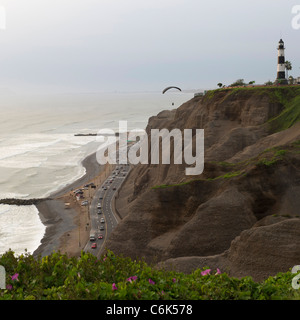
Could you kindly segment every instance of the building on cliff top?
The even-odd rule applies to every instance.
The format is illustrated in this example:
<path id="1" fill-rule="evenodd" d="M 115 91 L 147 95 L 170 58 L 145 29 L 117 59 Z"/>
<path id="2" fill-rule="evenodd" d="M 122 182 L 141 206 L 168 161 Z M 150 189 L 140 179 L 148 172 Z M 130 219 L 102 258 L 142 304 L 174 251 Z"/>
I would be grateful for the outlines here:
<path id="1" fill-rule="evenodd" d="M 285 61 L 285 54 L 284 49 L 285 51 L 284 43 L 282 39 L 280 39 L 277 49 L 278 49 L 278 54 L 277 73 L 277 77 L 275 83 L 282 84 L 288 84 L 288 80 L 286 79 L 286 75 L 285 68 L 286 70 Z"/>

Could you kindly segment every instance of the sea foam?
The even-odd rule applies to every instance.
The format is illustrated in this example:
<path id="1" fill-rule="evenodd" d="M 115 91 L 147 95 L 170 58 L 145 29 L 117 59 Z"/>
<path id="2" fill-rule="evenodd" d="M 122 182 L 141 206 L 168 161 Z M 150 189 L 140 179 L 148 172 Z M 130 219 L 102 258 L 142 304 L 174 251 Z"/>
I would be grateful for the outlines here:
<path id="1" fill-rule="evenodd" d="M 39 217 L 37 208 L 33 205 L 29 206 L 0 205 L 0 254 L 5 252 L 10 249 L 19 255 L 25 252 L 25 250 L 31 253 L 40 245 L 40 242 L 45 232 L 45 227 Z"/>

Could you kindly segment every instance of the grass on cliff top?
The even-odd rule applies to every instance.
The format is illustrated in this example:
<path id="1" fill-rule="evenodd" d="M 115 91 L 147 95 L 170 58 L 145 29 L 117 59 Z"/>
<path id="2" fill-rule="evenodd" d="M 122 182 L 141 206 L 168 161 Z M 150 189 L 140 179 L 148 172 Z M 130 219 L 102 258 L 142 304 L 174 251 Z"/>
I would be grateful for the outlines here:
<path id="1" fill-rule="evenodd" d="M 81 257 L 69 257 L 56 251 L 49 256 L 36 258 L 28 254 L 16 257 L 11 250 L 0 256 L 0 265 L 4 266 L 6 271 L 6 289 L 0 291 L 0 300 L 121 300 L 232 300 L 244 300 L 300 299 L 300 290 L 293 289 L 292 282 L 300 276 L 293 274 L 289 271 L 285 273 L 280 273 L 261 282 L 255 282 L 250 276 L 239 279 L 228 276 L 225 270 L 211 270 L 207 267 L 196 270 L 190 274 L 185 274 L 173 271 L 168 271 L 150 266 L 141 260 L 133 260 L 116 255 L 109 251 L 98 259 L 93 254 L 81 252 Z"/>
<path id="2" fill-rule="evenodd" d="M 242 93 L 252 92 L 259 95 L 266 94 L 270 95 L 270 96 L 284 104 L 285 101 L 288 101 L 294 97 L 299 94 L 300 86 L 298 85 L 290 85 L 286 86 L 254 86 L 236 87 L 216 89 L 212 90 L 208 90 L 204 98 L 210 99 L 214 97 L 214 95 L 220 92 L 226 92 L 230 95 L 234 95 Z"/>

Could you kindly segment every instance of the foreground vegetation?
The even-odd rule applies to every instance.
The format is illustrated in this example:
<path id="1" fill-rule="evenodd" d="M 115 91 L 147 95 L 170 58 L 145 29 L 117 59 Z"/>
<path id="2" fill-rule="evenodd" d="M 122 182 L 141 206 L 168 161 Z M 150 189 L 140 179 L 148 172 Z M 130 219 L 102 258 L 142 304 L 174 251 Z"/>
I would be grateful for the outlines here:
<path id="1" fill-rule="evenodd" d="M 196 299 L 213 300 L 230 299 L 234 300 L 245 299 L 265 300 L 276 299 L 300 299 L 300 290 L 293 289 L 291 284 L 295 274 L 289 273 L 280 273 L 260 283 L 254 282 L 251 277 L 245 277 L 241 279 L 232 278 L 221 270 L 199 269 L 188 275 L 182 273 L 154 268 L 141 261 L 117 256 L 110 252 L 98 259 L 91 254 L 82 252 L 81 257 L 74 257 L 70 258 L 66 255 L 58 252 L 42 258 L 35 258 L 31 255 L 27 254 L 17 257 L 11 250 L 0 257 L 0 264 L 6 268 L 6 289 L 0 291 L 0 299 L 8 300 L 13 299 L 39 300 L 43 299 L 48 300 L 73 299 L 130 300 L 142 299 L 153 300 L 162 299 L 191 300 Z"/>

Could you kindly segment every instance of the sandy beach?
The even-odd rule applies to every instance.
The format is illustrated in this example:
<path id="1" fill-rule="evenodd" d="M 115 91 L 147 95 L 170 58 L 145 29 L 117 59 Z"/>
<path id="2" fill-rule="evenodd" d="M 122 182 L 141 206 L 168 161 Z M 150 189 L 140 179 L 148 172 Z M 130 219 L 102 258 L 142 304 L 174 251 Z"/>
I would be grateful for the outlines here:
<path id="1" fill-rule="evenodd" d="M 90 226 L 90 218 L 87 206 L 81 206 L 81 201 L 76 200 L 73 190 L 83 187 L 86 184 L 93 182 L 97 188 L 100 186 L 111 172 L 113 165 L 108 164 L 104 165 L 99 165 L 96 159 L 96 153 L 89 156 L 82 161 L 82 165 L 85 167 L 86 171 L 85 175 L 74 182 L 66 186 L 54 193 L 50 196 L 51 200 L 47 200 L 40 202 L 37 206 L 41 220 L 46 227 L 46 231 L 39 247 L 34 252 L 35 257 L 38 255 L 45 256 L 50 254 L 54 251 L 59 251 L 63 253 L 68 253 L 69 257 L 79 255 L 89 238 Z M 91 201 L 96 189 L 90 188 L 84 191 L 84 200 Z M 65 203 L 71 204 L 67 207 Z"/>

